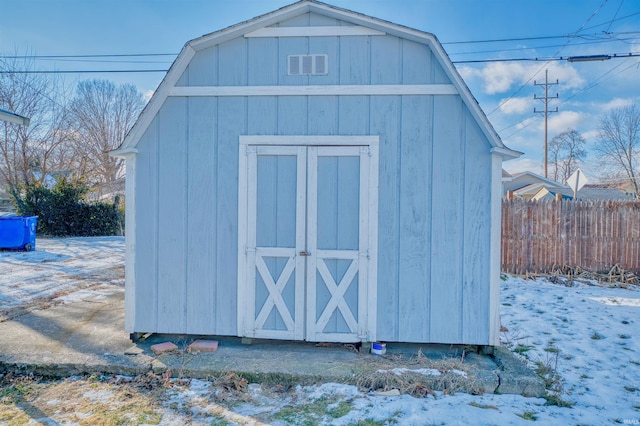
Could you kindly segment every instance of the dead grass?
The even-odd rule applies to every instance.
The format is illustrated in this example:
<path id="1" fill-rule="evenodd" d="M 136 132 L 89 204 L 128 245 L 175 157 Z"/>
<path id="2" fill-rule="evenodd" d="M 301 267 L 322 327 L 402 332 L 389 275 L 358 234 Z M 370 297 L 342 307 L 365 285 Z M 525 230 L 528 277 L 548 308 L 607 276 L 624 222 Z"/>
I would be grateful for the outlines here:
<path id="1" fill-rule="evenodd" d="M 159 400 L 158 383 L 144 377 L 128 382 L 96 376 L 85 378 L 75 377 L 62 380 L 50 380 L 41 377 L 13 375 L 9 374 L 0 380 L 0 422 L 4 422 L 8 425 L 22 425 L 34 420 L 40 422 L 47 418 L 57 423 L 71 423 L 81 425 L 124 425 L 159 424 L 162 416 L 161 406 Z"/>
<path id="2" fill-rule="evenodd" d="M 462 358 L 430 359 L 419 352 L 417 356 L 407 359 L 402 358 L 402 363 L 399 362 L 401 357 L 389 356 L 383 358 L 372 367 L 361 372 L 357 375 L 356 384 L 363 391 L 388 391 L 397 388 L 401 393 L 418 397 L 435 396 L 435 391 L 441 391 L 445 394 L 454 394 L 458 392 L 473 394 L 479 394 L 483 392 L 476 383 L 473 370 L 471 366 L 463 362 Z M 430 369 L 437 370 L 441 375 L 428 375 L 413 371 L 402 371 L 394 370 L 399 365 L 403 365 L 409 370 Z"/>
<path id="3" fill-rule="evenodd" d="M 576 282 L 588 285 L 598 285 L 606 287 L 619 288 L 628 288 L 640 285 L 640 276 L 629 271 L 624 270 L 615 264 L 609 271 L 588 271 L 583 269 L 578 266 L 571 266 L 565 265 L 565 266 L 554 268 L 550 273 L 544 274 L 528 273 L 522 276 L 526 279 L 534 279 L 540 276 L 547 278 L 550 282 L 570 287 Z"/>

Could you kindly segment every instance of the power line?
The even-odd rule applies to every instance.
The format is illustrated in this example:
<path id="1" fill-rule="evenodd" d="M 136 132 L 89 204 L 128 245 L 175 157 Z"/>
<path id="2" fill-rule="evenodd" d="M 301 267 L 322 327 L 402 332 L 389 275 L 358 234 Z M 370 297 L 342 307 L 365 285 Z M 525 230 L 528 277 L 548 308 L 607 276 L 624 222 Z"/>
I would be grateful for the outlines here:
<path id="1" fill-rule="evenodd" d="M 144 73 L 167 72 L 169 69 L 137 69 L 125 70 L 122 69 L 118 70 L 0 70 L 0 74 L 73 74 L 96 73 Z"/>
<path id="2" fill-rule="evenodd" d="M 100 73 L 152 73 L 167 72 L 168 69 L 106 69 L 102 70 L 0 70 L 0 74 L 69 74 Z M 478 63 L 511 62 L 520 62 L 524 61 L 535 62 L 543 62 L 547 63 L 555 61 L 570 61 L 577 58 L 583 58 L 580 56 L 568 57 L 550 57 L 540 58 L 536 57 L 530 58 L 507 58 L 485 59 L 472 60 L 452 61 L 453 64 Z M 623 59 L 635 57 L 640 57 L 640 53 L 609 53 L 611 54 L 591 55 L 592 56 L 602 57 L 602 60 L 609 59 Z"/>
<path id="3" fill-rule="evenodd" d="M 524 83 L 511 95 L 507 98 L 498 104 L 492 111 L 487 114 L 488 117 L 493 114 L 512 99 L 542 71 L 550 61 L 548 61 L 541 67 Z M 587 24 L 598 12 L 604 5 L 608 0 L 604 0 L 601 4 L 590 16 L 581 26 L 580 28 L 573 33 L 574 36 L 584 29 Z M 556 57 L 562 50 L 565 47 L 570 43 L 572 39 L 570 39 L 551 57 Z"/>
<path id="4" fill-rule="evenodd" d="M 572 62 L 572 59 L 583 57 L 581 56 L 569 56 L 565 57 L 525 58 L 511 58 L 489 59 L 470 60 L 452 61 L 453 64 L 476 63 L 505 62 L 519 62 L 523 61 L 540 62 L 567 61 Z M 617 53 L 612 54 L 590 55 L 588 56 L 593 56 L 602 57 L 602 60 L 611 59 L 623 59 L 640 56 L 640 53 L 631 53 L 627 54 Z"/>

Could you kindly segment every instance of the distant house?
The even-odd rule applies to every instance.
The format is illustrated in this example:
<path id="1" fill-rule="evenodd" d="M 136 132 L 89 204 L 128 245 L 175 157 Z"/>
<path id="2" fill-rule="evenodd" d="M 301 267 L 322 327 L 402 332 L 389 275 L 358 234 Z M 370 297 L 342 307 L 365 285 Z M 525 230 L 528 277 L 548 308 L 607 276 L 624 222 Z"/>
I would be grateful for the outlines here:
<path id="1" fill-rule="evenodd" d="M 188 42 L 119 149 L 112 154 L 126 158 L 126 329 L 133 334 L 150 332 L 334 342 L 383 341 L 499 345 L 499 329 L 501 161 L 521 155 L 505 147 L 434 35 L 314 1 L 305 0 Z"/>
<path id="2" fill-rule="evenodd" d="M 515 198 L 532 199 L 538 192 L 544 188 L 552 192 L 567 190 L 570 187 L 544 177 L 533 172 L 529 171 L 513 174 L 513 175 L 503 170 L 502 177 L 503 196 L 505 196 L 511 191 Z"/>
<path id="3" fill-rule="evenodd" d="M 621 201 L 628 201 L 633 200 L 632 195 L 625 192 L 625 191 L 615 187 L 611 187 L 607 185 L 593 184 L 587 184 L 578 191 L 577 196 L 577 200 L 598 200 Z M 571 189 L 570 197 L 573 197 L 573 193 Z"/>
<path id="4" fill-rule="evenodd" d="M 28 126 L 30 122 L 29 118 L 25 117 L 3 109 L 0 109 L 0 120 L 17 124 L 25 126 Z M 4 189 L 0 188 L 0 212 L 14 212 L 14 207 L 11 200 L 9 195 Z"/>
<path id="5" fill-rule="evenodd" d="M 529 200 L 543 200 L 556 199 L 559 193 L 562 199 L 571 200 L 574 196 L 573 189 L 567 186 L 529 171 L 518 173 L 512 175 L 503 169 L 502 174 L 503 196 L 511 192 L 513 198 L 517 198 Z M 633 199 L 633 195 L 617 187 L 604 184 L 587 184 L 578 191 L 576 200 L 629 200 Z"/>

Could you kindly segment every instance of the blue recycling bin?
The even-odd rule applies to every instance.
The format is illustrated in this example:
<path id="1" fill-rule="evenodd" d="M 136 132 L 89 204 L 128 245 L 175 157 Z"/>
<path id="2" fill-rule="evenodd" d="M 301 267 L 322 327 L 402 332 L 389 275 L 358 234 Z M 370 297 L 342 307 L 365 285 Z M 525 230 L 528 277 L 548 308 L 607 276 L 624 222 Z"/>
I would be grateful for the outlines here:
<path id="1" fill-rule="evenodd" d="M 36 238 L 37 216 L 9 216 L 5 217 L 0 217 L 0 249 L 21 250 L 31 251 L 36 249 Z"/>

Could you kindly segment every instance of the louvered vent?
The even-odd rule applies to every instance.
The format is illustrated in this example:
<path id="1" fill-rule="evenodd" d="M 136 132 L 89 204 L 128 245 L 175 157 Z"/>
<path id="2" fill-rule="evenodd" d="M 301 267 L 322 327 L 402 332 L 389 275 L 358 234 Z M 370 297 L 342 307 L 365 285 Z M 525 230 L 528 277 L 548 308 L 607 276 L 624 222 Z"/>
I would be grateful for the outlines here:
<path id="1" fill-rule="evenodd" d="M 292 55 L 288 56 L 288 75 L 326 75 L 328 72 L 328 68 L 327 64 L 328 60 L 328 55 L 324 54 L 316 54 L 312 55 Z"/>

